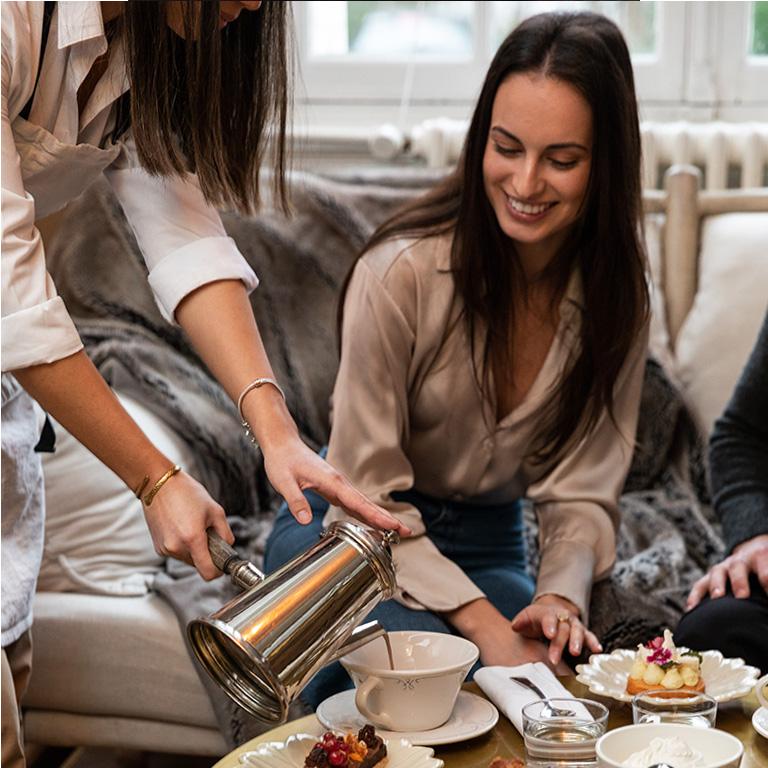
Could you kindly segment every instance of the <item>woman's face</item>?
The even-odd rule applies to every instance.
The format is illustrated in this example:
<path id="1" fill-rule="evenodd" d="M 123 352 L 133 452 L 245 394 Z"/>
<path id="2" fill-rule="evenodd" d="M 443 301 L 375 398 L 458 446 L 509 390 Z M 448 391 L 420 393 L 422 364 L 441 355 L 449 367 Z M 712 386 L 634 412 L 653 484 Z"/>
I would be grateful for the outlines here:
<path id="1" fill-rule="evenodd" d="M 483 173 L 485 190 L 502 231 L 515 242 L 522 257 L 528 251 L 551 257 L 565 238 L 569 229 L 580 215 L 590 174 L 592 145 L 592 114 L 589 105 L 576 89 L 560 80 L 534 73 L 522 73 L 509 76 L 499 87 L 494 100 L 491 123 L 483 160 Z"/>
<path id="2" fill-rule="evenodd" d="M 242 11 L 256 11 L 262 5 L 261 0 L 244 1 L 234 0 L 221 0 L 219 5 L 220 11 L 219 29 L 223 29 L 231 22 L 236 20 Z M 185 4 L 184 0 L 170 0 L 167 4 L 167 22 L 173 31 L 181 37 L 185 37 L 183 8 Z"/>

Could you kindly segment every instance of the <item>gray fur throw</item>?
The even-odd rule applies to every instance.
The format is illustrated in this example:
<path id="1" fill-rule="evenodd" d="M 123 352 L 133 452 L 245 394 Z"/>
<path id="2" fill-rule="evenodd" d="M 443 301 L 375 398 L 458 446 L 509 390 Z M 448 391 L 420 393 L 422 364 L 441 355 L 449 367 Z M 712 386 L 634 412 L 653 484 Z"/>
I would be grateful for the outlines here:
<path id="1" fill-rule="evenodd" d="M 199 458 L 201 481 L 229 513 L 242 552 L 258 564 L 279 501 L 266 479 L 261 460 L 242 433 L 234 406 L 188 345 L 181 331 L 160 318 L 146 282 L 146 271 L 134 239 L 114 197 L 105 184 L 95 186 L 71 207 L 48 250 L 51 270 L 93 360 L 112 386 L 143 401 L 185 439 Z M 271 361 L 304 439 L 316 449 L 328 439 L 328 403 L 337 367 L 336 306 L 340 286 L 356 254 L 376 225 L 398 206 L 435 182 L 435 174 L 401 169 L 390 173 L 330 178 L 296 174 L 290 180 L 294 211 L 290 219 L 269 208 L 256 217 L 223 216 L 226 228 L 262 281 L 250 300 Z M 677 623 L 689 585 L 722 554 L 722 541 L 707 502 L 701 443 L 679 395 L 657 362 L 647 361 L 637 448 L 621 502 L 622 523 L 618 536 L 618 558 L 612 576 L 594 586 L 590 623 L 607 649 L 632 646 Z M 183 622 L 220 607 L 234 593 L 224 579 L 207 585 L 184 566 L 172 565 L 156 585 Z M 234 747 L 263 729 L 231 703 L 202 673 L 224 733 Z M 530 569 L 535 574 L 538 555 L 536 521 L 529 509 L 527 532 Z"/>

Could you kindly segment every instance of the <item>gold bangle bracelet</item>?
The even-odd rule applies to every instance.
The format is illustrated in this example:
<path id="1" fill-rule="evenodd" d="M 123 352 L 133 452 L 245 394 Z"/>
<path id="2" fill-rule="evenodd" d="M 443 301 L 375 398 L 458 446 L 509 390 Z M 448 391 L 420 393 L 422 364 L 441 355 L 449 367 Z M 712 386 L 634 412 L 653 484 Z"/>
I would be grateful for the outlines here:
<path id="1" fill-rule="evenodd" d="M 174 465 L 160 478 L 146 495 L 143 500 L 145 506 L 149 507 L 157 494 L 166 482 L 177 473 L 181 471 L 181 467 L 178 465 Z"/>
<path id="2" fill-rule="evenodd" d="M 140 500 L 142 495 L 148 484 L 150 479 L 149 475 L 145 475 L 141 482 L 134 491 L 134 495 Z"/>

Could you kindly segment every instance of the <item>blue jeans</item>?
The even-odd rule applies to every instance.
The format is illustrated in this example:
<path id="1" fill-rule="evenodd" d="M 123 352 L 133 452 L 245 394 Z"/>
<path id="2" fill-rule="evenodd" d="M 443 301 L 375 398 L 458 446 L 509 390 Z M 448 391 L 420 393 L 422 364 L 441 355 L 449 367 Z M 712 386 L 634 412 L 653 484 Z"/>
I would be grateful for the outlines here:
<path id="1" fill-rule="evenodd" d="M 526 571 L 522 510 L 519 500 L 507 505 L 489 507 L 439 500 L 413 490 L 392 495 L 394 499 L 411 503 L 420 511 L 429 537 L 442 554 L 457 563 L 505 617 L 511 619 L 532 600 L 535 584 Z M 297 524 L 285 504 L 281 507 L 266 545 L 265 570 L 270 573 L 314 544 L 319 538 L 328 503 L 313 491 L 307 491 L 305 495 L 313 511 L 313 521 L 305 526 Z M 379 604 L 365 620 L 377 619 L 387 631 L 406 630 L 420 630 L 457 634 L 440 615 L 430 611 L 409 609 L 393 599 Z M 341 665 L 337 661 L 322 669 L 303 690 L 301 698 L 314 709 L 326 698 L 338 692 L 352 687 L 351 681 Z M 479 663 L 469 672 L 471 678 Z"/>

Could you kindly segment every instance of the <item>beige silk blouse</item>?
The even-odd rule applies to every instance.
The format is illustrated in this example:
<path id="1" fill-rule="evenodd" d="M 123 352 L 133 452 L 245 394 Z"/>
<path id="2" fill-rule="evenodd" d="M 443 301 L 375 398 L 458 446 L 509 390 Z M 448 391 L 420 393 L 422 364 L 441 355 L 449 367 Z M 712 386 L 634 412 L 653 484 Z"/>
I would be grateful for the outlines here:
<path id="1" fill-rule="evenodd" d="M 400 517 L 416 534 L 393 548 L 398 582 L 397 599 L 411 608 L 450 611 L 484 595 L 466 574 L 431 543 L 417 508 L 407 503 L 392 501 L 391 492 L 413 488 L 432 497 L 483 504 L 502 504 L 524 496 L 532 500 L 539 520 L 541 559 L 535 595 L 556 594 L 573 601 L 586 622 L 592 582 L 609 574 L 615 558 L 615 529 L 618 523 L 617 502 L 632 456 L 647 349 L 647 328 L 631 350 L 615 386 L 615 423 L 604 413 L 593 432 L 553 466 L 536 466 L 526 459 L 539 423 L 542 406 L 578 342 L 581 284 L 575 271 L 559 308 L 561 320 L 544 364 L 524 401 L 497 423 L 495 402 L 483 398 L 472 369 L 470 350 L 450 270 L 450 237 L 444 236 L 419 241 L 403 240 L 385 242 L 365 255 L 356 266 L 345 301 L 341 363 L 334 390 L 332 424 L 328 460 L 373 500 Z M 325 523 L 347 517 L 339 507 L 330 507 Z"/>

